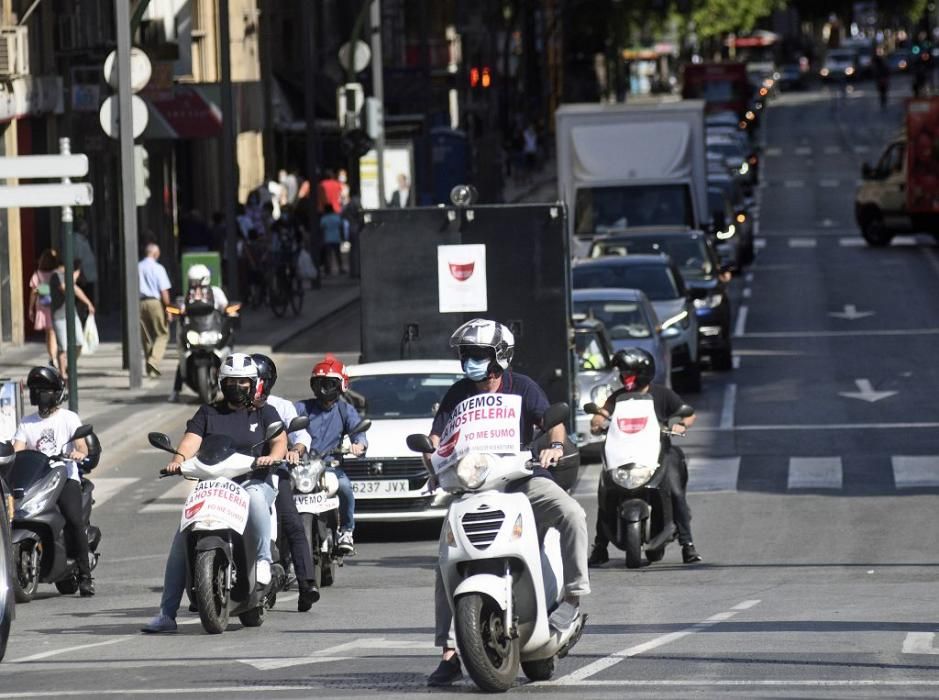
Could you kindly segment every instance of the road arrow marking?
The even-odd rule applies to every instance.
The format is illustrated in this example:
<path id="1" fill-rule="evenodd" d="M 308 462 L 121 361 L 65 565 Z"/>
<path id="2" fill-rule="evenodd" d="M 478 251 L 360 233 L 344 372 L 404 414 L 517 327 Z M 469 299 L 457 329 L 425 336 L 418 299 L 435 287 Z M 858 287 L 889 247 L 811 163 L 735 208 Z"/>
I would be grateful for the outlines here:
<path id="1" fill-rule="evenodd" d="M 870 380 L 863 378 L 854 380 L 858 390 L 857 392 L 839 392 L 839 395 L 848 398 L 853 398 L 863 400 L 872 403 L 899 393 L 895 391 L 875 391 Z"/>
<path id="2" fill-rule="evenodd" d="M 830 312 L 829 315 L 833 317 L 848 320 L 855 320 L 873 315 L 876 313 L 872 311 L 858 311 L 855 305 L 850 304 L 846 304 L 843 311 L 837 312 Z"/>
<path id="3" fill-rule="evenodd" d="M 939 654 L 939 650 L 932 645 L 936 634 L 927 632 L 912 632 L 907 634 L 902 647 L 902 653 L 911 654 L 928 654 L 935 655 Z"/>
<path id="4" fill-rule="evenodd" d="M 239 659 L 240 662 L 254 667 L 259 670 L 265 671 L 278 670 L 296 666 L 328 662 L 332 661 L 339 662 L 358 657 L 344 655 L 351 651 L 359 651 L 365 649 L 373 649 L 416 650 L 422 652 L 433 649 L 434 645 L 430 642 L 379 638 L 365 638 L 324 649 L 307 656 L 294 657 Z"/>

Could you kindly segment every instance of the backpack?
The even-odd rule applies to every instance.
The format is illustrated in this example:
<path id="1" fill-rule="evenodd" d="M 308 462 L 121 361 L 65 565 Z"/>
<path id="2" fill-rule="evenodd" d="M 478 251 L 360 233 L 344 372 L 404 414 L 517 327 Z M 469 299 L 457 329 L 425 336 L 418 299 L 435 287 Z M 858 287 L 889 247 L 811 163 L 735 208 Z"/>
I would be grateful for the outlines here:
<path id="1" fill-rule="evenodd" d="M 65 294 L 62 288 L 63 284 L 58 273 L 54 273 L 51 277 L 49 282 L 51 303 L 51 310 L 54 312 L 61 308 L 65 303 Z"/>

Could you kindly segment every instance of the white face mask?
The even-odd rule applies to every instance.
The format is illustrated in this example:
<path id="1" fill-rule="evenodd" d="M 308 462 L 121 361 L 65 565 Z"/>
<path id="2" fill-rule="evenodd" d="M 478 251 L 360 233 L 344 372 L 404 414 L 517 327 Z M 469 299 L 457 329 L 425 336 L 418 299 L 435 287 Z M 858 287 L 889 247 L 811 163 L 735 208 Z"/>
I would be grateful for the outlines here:
<path id="1" fill-rule="evenodd" d="M 344 183 L 348 182 L 347 181 L 347 176 L 344 174 L 340 174 L 338 177 L 339 182 Z"/>

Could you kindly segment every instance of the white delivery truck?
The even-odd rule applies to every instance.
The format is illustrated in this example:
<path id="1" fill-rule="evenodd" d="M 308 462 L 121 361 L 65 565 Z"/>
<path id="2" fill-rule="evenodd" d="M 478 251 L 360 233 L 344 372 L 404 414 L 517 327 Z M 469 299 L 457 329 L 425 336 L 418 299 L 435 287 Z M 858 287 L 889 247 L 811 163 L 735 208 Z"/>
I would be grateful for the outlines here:
<path id="1" fill-rule="evenodd" d="M 705 230 L 709 223 L 707 193 L 707 169 L 703 100 L 638 100 L 624 104 L 565 104 L 555 112 L 556 149 L 559 195 L 568 206 L 568 221 L 572 255 L 585 256 L 591 240 L 596 236 L 634 227 L 674 226 Z"/>

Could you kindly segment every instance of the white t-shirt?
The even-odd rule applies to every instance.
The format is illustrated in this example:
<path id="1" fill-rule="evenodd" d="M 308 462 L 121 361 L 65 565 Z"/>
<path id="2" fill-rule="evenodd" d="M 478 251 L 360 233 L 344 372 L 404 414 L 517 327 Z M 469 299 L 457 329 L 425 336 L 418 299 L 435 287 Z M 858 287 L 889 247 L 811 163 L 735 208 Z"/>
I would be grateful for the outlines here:
<path id="1" fill-rule="evenodd" d="M 70 452 L 74 447 L 68 440 L 82 422 L 77 414 L 67 409 L 60 408 L 44 419 L 37 413 L 24 417 L 18 426 L 13 439 L 25 443 L 27 449 L 35 450 L 49 456 Z M 80 477 L 77 464 L 71 460 L 67 460 L 68 478 L 78 481 Z"/>
<path id="2" fill-rule="evenodd" d="M 266 402 L 275 409 L 286 427 L 298 414 L 294 403 L 281 397 L 273 395 L 269 395 Z M 312 443 L 308 431 L 304 430 L 287 434 L 288 444 L 291 448 L 298 444 L 302 444 L 309 451 Z"/>

